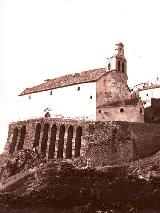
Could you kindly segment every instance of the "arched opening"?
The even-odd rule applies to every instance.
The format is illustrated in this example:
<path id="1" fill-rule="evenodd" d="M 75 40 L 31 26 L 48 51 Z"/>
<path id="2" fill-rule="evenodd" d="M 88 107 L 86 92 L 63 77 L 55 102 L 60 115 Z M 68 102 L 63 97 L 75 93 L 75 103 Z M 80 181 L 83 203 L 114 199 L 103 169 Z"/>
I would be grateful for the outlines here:
<path id="1" fill-rule="evenodd" d="M 50 124 L 46 123 L 45 122 L 43 130 L 43 134 L 41 146 L 41 153 L 45 156 L 46 156 L 46 152 L 48 137 L 49 125 Z"/>
<path id="2" fill-rule="evenodd" d="M 16 145 L 17 141 L 18 133 L 18 128 L 16 127 L 13 132 L 12 142 L 11 142 L 9 150 L 9 154 L 12 154 L 15 150 Z"/>
<path id="3" fill-rule="evenodd" d="M 41 129 L 41 125 L 39 122 L 36 126 L 36 130 L 35 137 L 33 145 L 33 148 L 39 146 L 40 135 Z"/>
<path id="4" fill-rule="evenodd" d="M 118 71 L 120 71 L 120 61 L 118 61 Z"/>
<path id="5" fill-rule="evenodd" d="M 51 116 L 49 112 L 47 112 L 46 114 L 45 112 L 45 117 L 51 117 Z"/>
<path id="6" fill-rule="evenodd" d="M 65 126 L 63 125 L 61 125 L 60 128 L 59 136 L 58 147 L 57 158 L 63 158 L 63 154 L 64 142 Z"/>
<path id="7" fill-rule="evenodd" d="M 68 128 L 67 142 L 66 147 L 66 157 L 67 159 L 72 158 L 72 145 L 73 131 L 73 126 L 70 125 Z"/>
<path id="8" fill-rule="evenodd" d="M 54 158 L 55 148 L 56 138 L 57 128 L 56 124 L 53 124 L 51 130 L 51 135 L 49 149 L 48 157 L 49 159 L 53 159 Z"/>
<path id="9" fill-rule="evenodd" d="M 24 141 L 26 133 L 26 126 L 24 126 L 26 125 L 22 126 L 20 135 L 20 139 L 18 145 L 17 150 L 19 150 L 23 149 Z"/>
<path id="10" fill-rule="evenodd" d="M 75 157 L 79 157 L 80 155 L 81 141 L 82 131 L 82 127 L 78 126 L 76 130 L 75 146 Z"/>

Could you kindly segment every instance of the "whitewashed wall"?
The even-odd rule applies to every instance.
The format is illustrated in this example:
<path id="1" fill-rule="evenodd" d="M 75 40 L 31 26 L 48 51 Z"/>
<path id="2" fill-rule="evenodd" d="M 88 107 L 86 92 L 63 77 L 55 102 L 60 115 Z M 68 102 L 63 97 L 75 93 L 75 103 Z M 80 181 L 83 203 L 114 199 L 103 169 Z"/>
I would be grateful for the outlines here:
<path id="1" fill-rule="evenodd" d="M 91 120 L 96 120 L 96 84 L 94 81 L 93 83 L 89 83 L 79 84 L 61 88 L 59 88 L 52 90 L 52 95 L 50 95 L 50 90 L 32 94 L 21 96 L 19 98 L 19 105 L 18 116 L 17 120 L 21 120 L 26 119 L 38 117 L 43 117 L 45 113 L 44 110 L 47 108 L 51 109 L 50 113 L 52 118 L 53 117 L 77 118 L 85 118 Z M 80 89 L 78 92 L 78 87 L 80 87 Z M 31 99 L 28 99 L 30 95 Z M 92 96 L 92 99 L 89 97 Z"/>
<path id="2" fill-rule="evenodd" d="M 151 89 L 140 91 L 139 92 L 139 96 L 141 97 L 142 101 L 144 101 L 147 103 L 143 105 L 145 106 L 143 107 L 147 107 L 151 106 L 151 98 L 160 98 L 160 88 L 153 88 L 155 89 Z"/>

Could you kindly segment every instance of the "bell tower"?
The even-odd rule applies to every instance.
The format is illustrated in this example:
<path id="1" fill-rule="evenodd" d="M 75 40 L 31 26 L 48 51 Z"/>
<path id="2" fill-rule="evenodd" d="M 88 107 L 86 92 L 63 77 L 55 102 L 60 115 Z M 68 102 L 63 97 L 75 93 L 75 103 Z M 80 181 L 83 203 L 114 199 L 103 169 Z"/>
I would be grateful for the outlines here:
<path id="1" fill-rule="evenodd" d="M 124 45 L 120 42 L 116 44 L 115 45 L 115 55 L 109 58 L 107 58 L 106 65 L 106 71 L 117 71 L 123 73 L 127 73 L 127 62 L 124 56 Z"/>

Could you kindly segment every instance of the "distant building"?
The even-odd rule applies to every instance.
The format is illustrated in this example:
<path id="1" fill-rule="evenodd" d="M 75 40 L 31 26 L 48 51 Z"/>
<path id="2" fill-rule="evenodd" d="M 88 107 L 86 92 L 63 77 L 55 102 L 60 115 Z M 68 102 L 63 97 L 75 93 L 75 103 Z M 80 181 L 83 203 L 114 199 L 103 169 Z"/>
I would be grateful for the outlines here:
<path id="1" fill-rule="evenodd" d="M 152 106 L 151 105 L 151 99 L 159 99 L 160 97 L 160 82 L 158 78 L 157 78 L 155 82 L 148 82 L 139 84 L 135 86 L 134 87 L 132 92 L 132 96 L 135 97 L 140 97 L 143 102 L 144 108 Z"/>
<path id="2" fill-rule="evenodd" d="M 55 117 L 76 119 L 80 119 L 100 121 L 121 121 L 140 122 L 144 122 L 144 111 L 142 102 L 139 97 L 133 97 L 127 83 L 128 78 L 127 73 L 127 61 L 124 56 L 124 45 L 121 43 L 117 43 L 115 50 L 115 55 L 107 59 L 105 68 L 101 68 L 67 75 L 52 79 L 45 80 L 45 82 L 30 88 L 27 88 L 19 95 L 20 101 L 19 119 L 26 119 L 40 117 Z"/>

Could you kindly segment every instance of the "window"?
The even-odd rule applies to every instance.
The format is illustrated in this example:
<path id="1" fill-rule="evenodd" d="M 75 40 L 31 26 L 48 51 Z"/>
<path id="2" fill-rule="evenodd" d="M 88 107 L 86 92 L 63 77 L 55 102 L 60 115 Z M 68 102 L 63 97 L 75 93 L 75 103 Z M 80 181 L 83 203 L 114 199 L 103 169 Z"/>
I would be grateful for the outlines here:
<path id="1" fill-rule="evenodd" d="M 140 108 L 140 114 L 142 114 L 142 108 Z"/>
<path id="2" fill-rule="evenodd" d="M 51 96 L 53 94 L 51 90 L 50 93 Z"/>
<path id="3" fill-rule="evenodd" d="M 90 99 L 92 99 L 92 96 L 90 96 Z"/>
<path id="4" fill-rule="evenodd" d="M 47 112 L 46 114 L 45 112 L 45 117 L 51 117 L 51 116 L 49 112 Z"/>
<path id="5" fill-rule="evenodd" d="M 145 95 L 148 96 L 148 94 Z"/>
<path id="6" fill-rule="evenodd" d="M 99 113 L 101 113 L 101 110 L 99 110 Z"/>
<path id="7" fill-rule="evenodd" d="M 118 71 L 120 71 L 120 61 L 118 61 Z"/>
<path id="8" fill-rule="evenodd" d="M 120 112 L 124 112 L 124 109 L 122 108 L 120 108 Z"/>
<path id="9" fill-rule="evenodd" d="M 78 86 L 77 91 L 80 91 L 80 87 L 79 88 Z"/>
<path id="10" fill-rule="evenodd" d="M 29 99 L 31 99 L 31 95 L 29 95 Z"/>
<path id="11" fill-rule="evenodd" d="M 110 70 L 111 66 L 109 62 L 108 66 L 108 70 Z"/>
<path id="12" fill-rule="evenodd" d="M 125 72 L 125 65 L 123 61 L 122 64 L 122 72 Z"/>

